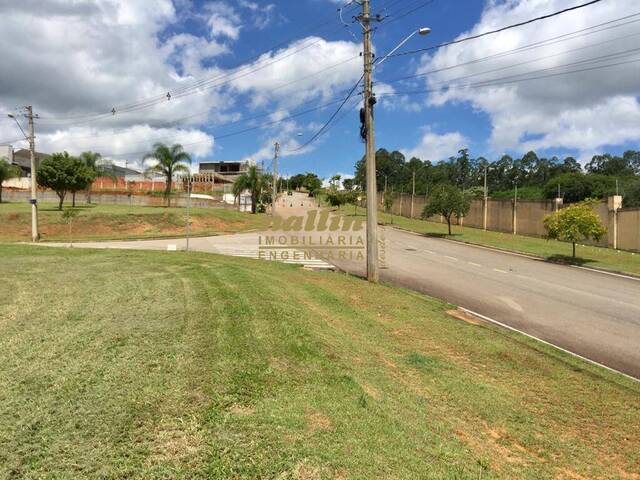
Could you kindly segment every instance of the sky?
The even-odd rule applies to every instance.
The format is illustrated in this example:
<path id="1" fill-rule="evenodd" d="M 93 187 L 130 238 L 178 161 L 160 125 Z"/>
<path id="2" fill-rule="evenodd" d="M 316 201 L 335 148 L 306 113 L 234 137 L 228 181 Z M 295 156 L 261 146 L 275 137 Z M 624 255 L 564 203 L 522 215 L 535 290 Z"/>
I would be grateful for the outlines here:
<path id="1" fill-rule="evenodd" d="M 35 123 L 37 151 L 50 153 L 65 150 L 73 154 L 92 149 L 118 164 L 144 168 L 143 158 L 155 142 L 180 143 L 193 157 L 194 172 L 199 161 L 251 160 L 271 168 L 275 141 L 281 144 L 280 171 L 284 174 L 313 171 L 324 177 L 353 174 L 354 164 L 363 154 L 358 111 L 362 100 L 360 87 L 321 136 L 309 143 L 362 75 L 362 30 L 354 18 L 360 7 L 355 2 L 339 10 L 347 1 L 317 0 L 0 0 L 3 33 L 0 37 L 0 111 L 17 115 L 26 130 L 26 120 L 19 116 L 21 106 L 32 105 L 39 117 Z M 432 28 L 429 36 L 416 35 L 374 71 L 376 106 L 376 145 L 437 163 L 468 147 L 472 155 L 495 159 L 506 153 L 518 157 L 532 149 L 545 156 L 573 155 L 584 163 L 597 153 L 640 149 L 640 7 L 635 0 L 609 0 L 533 24 L 441 48 L 428 47 L 516 23 L 586 2 L 575 0 L 371 0 L 372 12 L 382 15 L 373 35 L 373 47 L 380 59 L 420 26 Z M 0 120 L 0 143 L 12 143 L 16 149 L 27 146 L 15 122 L 3 114 Z"/>

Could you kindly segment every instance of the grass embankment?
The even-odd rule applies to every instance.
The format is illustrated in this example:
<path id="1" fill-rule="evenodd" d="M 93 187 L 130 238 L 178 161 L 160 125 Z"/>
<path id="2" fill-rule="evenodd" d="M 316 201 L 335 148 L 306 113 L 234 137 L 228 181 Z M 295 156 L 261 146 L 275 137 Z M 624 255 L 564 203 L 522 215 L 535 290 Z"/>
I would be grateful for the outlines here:
<path id="1" fill-rule="evenodd" d="M 452 226 L 452 236 L 448 235 L 447 225 L 418 219 L 411 219 L 379 212 L 379 222 L 388 225 L 429 236 L 441 237 L 468 243 L 498 248 L 510 251 L 533 255 L 553 261 L 572 263 L 572 245 L 569 243 L 535 237 L 488 231 L 470 227 Z M 640 275 L 640 254 L 624 251 L 586 245 L 578 245 L 576 263 L 581 265 L 619 272 Z M 348 215 L 354 215 L 354 206 L 340 207 L 340 211 Z M 366 209 L 357 208 L 358 215 L 366 215 Z"/>
<path id="2" fill-rule="evenodd" d="M 0 246 L 0 270 L 10 291 L 0 299 L 0 478 L 256 478 L 339 479 L 362 478 L 632 478 L 640 469 L 640 385 L 512 333 L 451 318 L 445 303 L 392 287 L 371 285 L 347 275 L 307 272 L 289 265 L 194 253 L 57 249 L 28 246 Z"/>
<path id="3" fill-rule="evenodd" d="M 83 240 L 108 240 L 171 237 L 183 235 L 185 231 L 186 213 L 185 208 L 169 208 L 150 206 L 105 205 L 94 204 L 77 206 L 78 215 L 72 222 L 72 237 L 74 241 Z M 239 232 L 254 229 L 262 229 L 267 227 L 270 221 L 269 217 L 263 214 L 252 214 L 219 208 L 194 207 L 190 209 L 190 234 L 195 235 L 208 235 Z M 30 205 L 26 203 L 1 203 L 0 208 L 0 241 L 29 241 L 31 236 L 31 216 Z M 39 206 L 39 229 L 43 241 L 69 241 L 69 227 L 56 205 L 44 203 Z"/>

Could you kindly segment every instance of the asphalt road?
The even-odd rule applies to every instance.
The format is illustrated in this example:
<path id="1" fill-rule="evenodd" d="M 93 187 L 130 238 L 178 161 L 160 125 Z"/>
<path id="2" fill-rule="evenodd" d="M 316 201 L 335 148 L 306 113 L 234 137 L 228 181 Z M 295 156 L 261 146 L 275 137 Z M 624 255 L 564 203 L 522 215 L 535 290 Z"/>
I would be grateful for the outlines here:
<path id="1" fill-rule="evenodd" d="M 443 239 L 421 236 L 391 228 L 379 227 L 385 241 L 386 268 L 381 270 L 381 280 L 410 288 L 466 308 L 582 356 L 640 379 L 640 280 L 543 262 L 526 257 L 468 245 Z M 266 234 L 257 232 L 245 234 L 191 239 L 190 249 L 207 252 L 256 257 L 260 237 Z M 152 240 L 148 241 L 83 243 L 75 246 L 166 250 L 168 245 L 175 245 L 179 250 L 185 246 L 183 240 Z M 276 211 L 280 216 L 301 215 L 316 206 L 297 194 L 282 200 Z M 344 271 L 365 275 L 365 262 L 356 260 L 334 258 L 329 261 Z M 323 234 L 316 232 L 301 232 L 300 236 L 319 238 Z M 323 264 L 319 259 L 309 262 Z"/>

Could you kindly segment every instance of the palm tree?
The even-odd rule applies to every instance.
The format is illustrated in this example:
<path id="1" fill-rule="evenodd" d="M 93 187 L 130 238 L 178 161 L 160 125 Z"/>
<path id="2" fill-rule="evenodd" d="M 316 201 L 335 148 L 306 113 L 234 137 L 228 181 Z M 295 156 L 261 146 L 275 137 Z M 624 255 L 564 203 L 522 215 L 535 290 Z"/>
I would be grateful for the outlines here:
<path id="1" fill-rule="evenodd" d="M 0 158 L 0 203 L 2 203 L 2 183 L 7 180 L 20 176 L 20 168 L 16 166 L 9 164 L 4 158 Z"/>
<path id="2" fill-rule="evenodd" d="M 93 172 L 94 179 L 100 177 L 108 177 L 115 181 L 116 177 L 112 162 L 107 160 L 103 160 L 100 153 L 89 151 L 80 153 L 80 159 L 91 172 Z M 87 203 L 90 204 L 91 200 L 92 186 L 93 182 L 91 182 L 87 189 Z"/>
<path id="3" fill-rule="evenodd" d="M 252 213 L 256 213 L 258 203 L 265 185 L 265 181 L 263 177 L 256 166 L 254 165 L 248 167 L 248 171 L 237 178 L 233 185 L 233 193 L 237 198 L 243 191 L 248 190 L 251 195 L 252 204 L 251 209 Z"/>
<path id="4" fill-rule="evenodd" d="M 175 144 L 170 147 L 161 143 L 155 143 L 153 152 L 145 155 L 144 160 L 157 160 L 156 164 L 148 168 L 145 172 L 146 175 L 155 174 L 159 174 L 165 177 L 166 185 L 164 194 L 167 201 L 167 206 L 170 206 L 170 198 L 174 173 L 189 173 L 189 168 L 183 162 L 191 163 L 191 156 L 185 152 L 180 144 Z"/>

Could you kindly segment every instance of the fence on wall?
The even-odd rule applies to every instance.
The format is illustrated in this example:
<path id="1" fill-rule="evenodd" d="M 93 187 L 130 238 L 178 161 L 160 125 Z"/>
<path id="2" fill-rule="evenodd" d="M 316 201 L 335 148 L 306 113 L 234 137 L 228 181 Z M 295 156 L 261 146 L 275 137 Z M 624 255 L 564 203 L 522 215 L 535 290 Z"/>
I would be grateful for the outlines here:
<path id="1" fill-rule="evenodd" d="M 486 205 L 487 213 L 486 230 L 541 237 L 546 234 L 543 223 L 544 217 L 556 211 L 556 204 L 552 201 L 523 201 L 519 200 L 514 204 L 513 199 L 493 199 L 489 198 Z M 614 243 L 615 222 L 617 222 L 617 248 L 624 250 L 640 251 L 640 208 L 625 208 L 617 210 L 617 219 L 613 211 L 609 209 L 608 203 L 603 201 L 593 207 L 607 229 L 607 235 L 599 242 L 587 242 L 595 245 L 612 247 Z M 395 215 L 411 218 L 420 218 L 428 199 L 425 195 L 416 195 L 395 193 L 391 212 Z M 456 218 L 452 223 L 475 228 L 484 228 L 484 211 L 485 207 L 483 199 L 474 199 L 467 215 L 461 219 Z M 437 216 L 428 219 L 432 221 L 445 223 L 447 221 Z"/>

